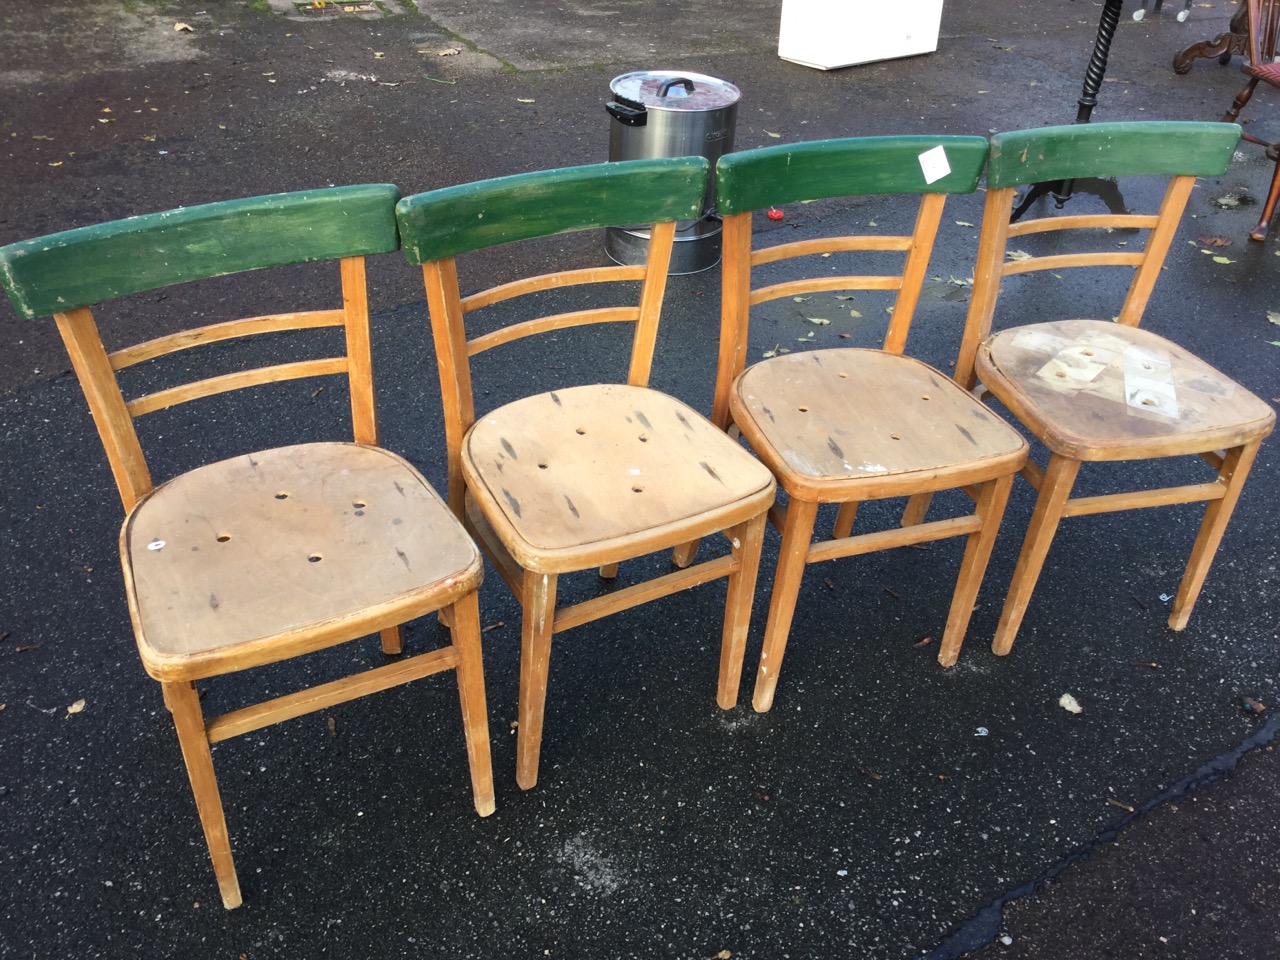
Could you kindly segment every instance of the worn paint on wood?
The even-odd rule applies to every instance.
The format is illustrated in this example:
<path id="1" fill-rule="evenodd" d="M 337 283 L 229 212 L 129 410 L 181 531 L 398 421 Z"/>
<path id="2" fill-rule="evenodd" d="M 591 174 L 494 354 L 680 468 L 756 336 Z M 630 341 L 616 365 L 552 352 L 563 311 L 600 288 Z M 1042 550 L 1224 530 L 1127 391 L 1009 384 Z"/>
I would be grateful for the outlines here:
<path id="1" fill-rule="evenodd" d="M 696 219 L 700 214 L 710 168 L 707 159 L 698 157 L 615 162 L 524 174 L 445 188 L 404 198 L 396 207 L 405 257 L 412 263 L 419 264 L 505 243 L 589 228 Z"/>
<path id="2" fill-rule="evenodd" d="M 68 231 L 0 247 L 0 278 L 18 314 L 26 318 L 48 315 L 155 288 L 266 267 L 390 252 L 399 248 L 393 210 L 400 191 L 393 185 L 358 185 L 234 200 L 150 214 Z"/>
<path id="3" fill-rule="evenodd" d="M 996 189 L 1054 180 L 1135 175 L 1192 176 L 1218 176 L 1226 170 L 1242 133 L 1238 125 L 1215 122 L 1172 121 L 1124 121 L 1067 125 L 998 134 L 992 137 L 987 173 L 988 188 Z"/>
<path id="4" fill-rule="evenodd" d="M 1216 444 L 1226 448 L 1266 433 L 1276 417 L 1269 405 L 1223 374 L 1169 340 L 1139 328 L 1095 320 L 1072 320 L 1037 324 L 1003 331 L 984 343 L 978 362 L 979 379 L 1008 405 L 1051 450 L 1086 460 L 1125 459 L 1201 451 Z"/>
<path id="5" fill-rule="evenodd" d="M 895 136 L 840 139 L 774 146 L 727 154 L 717 164 L 717 209 L 723 216 L 791 202 L 854 195 L 945 193 L 970 193 L 975 189 L 989 150 L 986 139 L 980 137 Z M 951 173 L 929 183 L 919 157 L 940 146 L 944 150 Z"/>
<path id="6" fill-rule="evenodd" d="M 859 500 L 959 485 L 1017 470 L 1026 454 L 1026 444 L 1016 432 L 944 374 L 915 359 L 865 349 L 835 349 L 790 354 L 750 367 L 735 384 L 734 417 L 753 447 L 777 473 L 784 489 L 821 501 Z"/>
<path id="7" fill-rule="evenodd" d="M 678 400 L 652 390 L 624 385 L 590 385 L 534 395 L 480 417 L 466 440 L 463 463 L 468 488 L 520 561 L 539 570 L 578 569 L 595 562 L 594 552 L 607 543 L 621 560 L 674 542 L 687 527 L 706 528 L 716 513 L 769 493 L 773 481 L 766 467 L 743 453 L 702 416 Z"/>

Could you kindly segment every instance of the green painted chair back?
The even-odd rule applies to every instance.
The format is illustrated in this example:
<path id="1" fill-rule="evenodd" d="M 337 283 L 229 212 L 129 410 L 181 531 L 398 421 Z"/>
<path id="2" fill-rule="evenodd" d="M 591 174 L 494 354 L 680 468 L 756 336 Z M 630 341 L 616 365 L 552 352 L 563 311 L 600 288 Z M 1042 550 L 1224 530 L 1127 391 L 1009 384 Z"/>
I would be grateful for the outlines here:
<path id="1" fill-rule="evenodd" d="M 989 149 L 985 138 L 957 136 L 891 136 L 842 139 L 776 146 L 725 155 L 718 161 L 716 174 L 717 208 L 723 219 L 722 309 L 719 358 L 712 420 L 727 428 L 730 384 L 746 367 L 750 309 L 763 302 L 824 291 L 894 291 L 893 314 L 882 346 L 885 351 L 903 353 L 947 195 L 975 191 Z M 753 246 L 752 212 L 766 208 L 817 199 L 885 195 L 916 206 L 911 234 L 871 233 L 855 235 L 828 235 L 760 247 Z M 809 276 L 753 288 L 752 269 L 791 258 L 888 252 L 902 254 L 901 269 L 893 273 L 845 274 L 828 259 Z"/>
<path id="2" fill-rule="evenodd" d="M 450 504 L 461 514 L 463 488 L 459 473 L 462 438 L 475 420 L 470 357 L 498 346 L 541 333 L 593 324 L 622 322 L 635 324 L 627 382 L 640 387 L 648 383 L 676 223 L 699 218 L 711 168 L 704 157 L 625 161 L 530 173 L 445 188 L 404 198 L 396 209 L 403 251 L 410 263 L 422 265 L 443 394 L 449 461 Z M 503 244 L 595 228 L 651 225 L 647 256 L 643 264 L 602 266 L 554 271 L 513 281 L 462 297 L 459 288 L 456 257 Z M 471 312 L 530 294 L 588 284 L 637 283 L 641 284 L 638 298 L 626 287 L 627 302 L 621 305 L 583 309 L 525 319 L 468 340 L 464 319 Z"/>
<path id="3" fill-rule="evenodd" d="M 991 138 L 987 172 L 988 189 L 998 189 L 1066 179 L 1139 175 L 1164 176 L 1214 176 L 1225 172 L 1240 136 L 1239 126 L 1214 122 L 1174 121 L 1138 121 L 1075 124 L 996 134 Z"/>
<path id="4" fill-rule="evenodd" d="M 1132 326 L 1140 323 L 1197 176 L 1218 176 L 1227 169 L 1241 134 L 1236 124 L 1213 122 L 1149 121 L 1068 125 L 996 134 L 991 141 L 982 229 L 966 328 L 956 369 L 956 379 L 968 387 L 975 386 L 974 363 L 979 344 L 990 334 L 996 301 L 1004 277 L 1040 271 L 1092 267 L 1127 267 L 1135 270 L 1116 320 Z M 1120 176 L 1150 176 L 1170 178 L 1158 210 L 1151 213 L 1064 214 L 1010 223 L 1017 188 L 1035 183 Z M 1084 245 L 1088 234 L 1118 230 L 1147 231 L 1145 245 L 1130 241 L 1107 250 L 1060 252 L 1062 244 Z M 1059 248 L 1047 254 L 1006 261 L 1007 245 L 1016 238 L 1046 233 L 1061 233 Z"/>
<path id="5" fill-rule="evenodd" d="M 398 249 L 394 207 L 400 193 L 393 185 L 360 185 L 241 199 L 145 215 L 69 231 L 0 247 L 0 280 L 19 315 L 26 319 L 54 315 L 92 411 L 127 510 L 153 486 L 132 418 L 197 398 L 264 383 L 329 374 L 346 374 L 350 382 L 353 423 L 356 442 L 377 443 L 363 257 Z M 328 310 L 273 314 L 188 329 L 107 353 L 91 307 L 120 297 L 194 281 L 270 267 L 333 259 L 340 260 L 344 304 Z M 257 334 L 320 327 L 345 327 L 346 353 L 342 356 L 279 364 L 212 377 L 127 400 L 115 375 L 118 370 L 189 348 Z"/>

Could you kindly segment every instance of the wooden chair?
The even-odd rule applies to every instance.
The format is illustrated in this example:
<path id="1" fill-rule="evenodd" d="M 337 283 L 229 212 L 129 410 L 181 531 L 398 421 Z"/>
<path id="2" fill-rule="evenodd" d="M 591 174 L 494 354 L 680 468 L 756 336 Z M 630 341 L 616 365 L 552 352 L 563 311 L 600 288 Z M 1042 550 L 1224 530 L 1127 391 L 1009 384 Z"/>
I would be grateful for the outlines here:
<path id="1" fill-rule="evenodd" d="M 988 149 L 984 138 L 909 136 L 839 140 L 774 147 L 726 155 L 717 166 L 717 207 L 723 217 L 724 243 L 721 344 L 713 420 L 725 429 L 733 424 L 774 474 L 788 497 L 786 509 L 772 512 L 782 540 L 753 700 L 757 712 L 770 709 L 805 567 L 819 561 L 958 536 L 968 539 L 938 659 L 943 666 L 955 664 L 1014 476 L 1027 457 L 1027 444 L 1014 430 L 939 371 L 903 353 L 947 193 L 974 191 Z M 758 304 L 783 297 L 837 290 L 895 290 L 896 298 L 882 349 L 828 349 L 789 354 L 746 366 L 749 313 Z M 896 202 L 916 204 L 911 235 L 822 236 L 753 249 L 751 211 L 806 199 L 893 194 Z M 846 260 L 817 259 L 813 276 L 752 288 L 752 269 L 796 257 L 877 252 L 902 253 L 900 272 L 864 276 L 844 273 Z M 902 529 L 850 535 L 860 501 L 910 496 Z M 965 488 L 977 503 L 972 514 L 924 522 L 932 492 Z M 812 542 L 817 510 L 822 503 L 840 503 L 832 539 Z M 947 172 L 926 177 L 926 163 L 944 153 Z"/>
<path id="2" fill-rule="evenodd" d="M 1280 0 L 1246 0 L 1248 49 L 1247 58 L 1240 69 L 1249 78 L 1245 86 L 1236 96 L 1231 107 L 1223 117 L 1223 122 L 1236 123 L 1242 110 L 1249 102 L 1259 81 L 1280 89 L 1280 63 L 1274 63 L 1280 38 Z M 1268 143 L 1244 132 L 1243 140 L 1267 147 L 1267 155 L 1276 165 L 1258 224 L 1250 233 L 1250 240 L 1264 241 L 1280 197 L 1280 143 Z"/>
<path id="3" fill-rule="evenodd" d="M 225 906 L 237 907 L 241 898 L 211 756 L 210 744 L 437 672 L 456 669 L 476 810 L 486 816 L 494 810 L 477 599 L 483 564 L 474 544 L 436 493 L 407 461 L 378 447 L 363 257 L 397 249 L 394 186 L 370 184 L 209 204 L 70 231 L 0 248 L 4 284 L 21 317 L 54 315 L 94 417 L 126 511 L 120 544 L 128 603 L 144 668 L 159 682 L 173 718 Z M 183 402 L 243 387 L 324 374 L 347 375 L 355 443 L 316 442 L 265 450 L 203 466 L 156 485 L 140 446 L 133 419 Z M 333 309 L 255 317 L 195 328 L 107 353 L 90 306 L 125 295 L 263 267 L 340 258 L 342 303 Z M 400 653 L 399 624 L 439 609 L 449 610 L 454 641 L 443 648 L 205 720 L 194 682 L 291 658 L 380 631 L 385 652 Z M 125 400 L 116 372 L 187 349 L 275 331 L 336 327 L 345 330 L 346 355 L 236 371 Z"/>
<path id="4" fill-rule="evenodd" d="M 1167 623 L 1175 631 L 1184 628 L 1261 442 L 1275 424 L 1270 406 L 1172 342 L 1138 327 L 1197 175 L 1217 175 L 1226 169 L 1238 138 L 1238 127 L 1219 123 L 1148 122 L 1075 125 L 1001 134 L 992 139 L 983 227 L 966 332 L 956 376 L 966 386 L 977 383 L 1010 410 L 1049 451 L 1046 469 L 1029 460 L 1023 474 L 1039 492 L 992 648 L 998 655 L 1009 653 L 1057 527 L 1064 517 L 1201 501 L 1209 503 Z M 1083 319 L 1027 324 L 988 336 L 1003 278 L 1030 272 L 1095 266 L 1132 268 L 1134 273 L 1116 321 Z M 1062 216 L 1008 223 L 1017 187 L 1046 180 L 1140 174 L 1171 177 L 1157 214 Z M 1217 470 L 1209 482 L 1158 489 L 1073 498 L 1069 496 L 1083 462 L 1139 460 L 1199 454 Z M 1132 240 L 1090 252 L 1063 252 L 1074 236 L 1077 251 L 1087 234 L 1118 229 L 1147 230 L 1145 246 Z M 1005 261 L 1010 240 L 1055 232 L 1050 250 Z"/>
<path id="5" fill-rule="evenodd" d="M 767 509 L 775 497 L 772 476 L 753 458 L 686 404 L 647 387 L 676 221 L 697 218 L 709 170 L 705 158 L 631 161 L 520 175 L 421 194 L 401 200 L 397 212 L 406 257 L 422 265 L 442 384 L 448 440 L 450 504 L 469 526 L 523 607 L 517 742 L 517 783 L 526 790 L 536 784 L 553 634 L 720 577 L 729 578 L 716 701 L 726 710 L 735 704 Z M 470 357 L 529 335 L 613 321 L 635 324 L 626 384 L 591 384 L 529 395 L 476 417 Z M 589 228 L 654 222 L 646 264 L 555 271 L 460 297 L 455 257 L 499 244 Z M 610 577 L 618 563 L 718 532 L 730 538 L 731 553 L 565 607 L 556 607 L 559 576 L 599 566 Z M 463 319 L 473 311 L 539 291 L 620 281 L 640 282 L 638 304 L 585 309 L 525 320 L 468 340 Z"/>

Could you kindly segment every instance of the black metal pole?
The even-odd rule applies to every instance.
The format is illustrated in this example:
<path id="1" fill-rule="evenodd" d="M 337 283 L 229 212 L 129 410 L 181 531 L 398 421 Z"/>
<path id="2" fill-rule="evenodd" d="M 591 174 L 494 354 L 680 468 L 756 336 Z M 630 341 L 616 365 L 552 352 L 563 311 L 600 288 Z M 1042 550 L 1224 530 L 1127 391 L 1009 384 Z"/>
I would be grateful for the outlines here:
<path id="1" fill-rule="evenodd" d="M 1089 123 L 1105 75 L 1111 43 L 1119 22 L 1123 0 L 1105 0 L 1093 49 L 1078 104 L 1076 123 Z M 1073 180 L 1063 180 L 1033 184 L 1011 215 L 1011 222 L 1016 222 L 1037 199 L 1052 194 L 1057 208 L 1061 209 L 1073 194 Z"/>

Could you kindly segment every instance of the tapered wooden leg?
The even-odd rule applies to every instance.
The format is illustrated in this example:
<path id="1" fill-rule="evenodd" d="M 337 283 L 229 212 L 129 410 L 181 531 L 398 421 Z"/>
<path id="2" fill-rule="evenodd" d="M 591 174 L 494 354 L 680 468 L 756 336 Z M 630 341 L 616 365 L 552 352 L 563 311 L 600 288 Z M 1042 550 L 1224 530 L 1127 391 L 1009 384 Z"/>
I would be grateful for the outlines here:
<path id="1" fill-rule="evenodd" d="M 762 651 L 753 694 L 753 708 L 758 712 L 766 712 L 771 708 L 809 550 L 817 512 L 817 504 L 792 497 L 786 511 L 779 557 L 771 597 Z"/>
<path id="2" fill-rule="evenodd" d="M 530 789 L 537 783 L 537 779 L 549 669 L 549 658 L 552 638 L 557 580 L 555 576 L 525 571 L 521 600 L 523 612 L 517 735 L 517 783 L 521 789 Z"/>
<path id="3" fill-rule="evenodd" d="M 1225 485 L 1224 497 L 1209 502 L 1178 592 L 1174 600 L 1168 624 L 1173 630 L 1182 630 L 1187 623 L 1206 577 L 1261 443 L 1261 440 L 1227 451 L 1219 472 L 1219 478 Z"/>
<path id="4" fill-rule="evenodd" d="M 170 705 L 185 764 L 224 905 L 229 910 L 241 905 L 242 899 L 234 866 L 225 819 L 213 766 L 211 752 L 198 695 L 192 682 L 165 682 L 166 700 Z"/>
<path id="5" fill-rule="evenodd" d="M 695 557 L 700 545 L 700 539 L 691 541 L 687 543 L 679 545 L 673 550 L 671 562 L 675 566 L 680 569 L 686 568 L 691 564 Z"/>
<path id="6" fill-rule="evenodd" d="M 725 610 L 717 691 L 717 703 L 724 710 L 736 706 L 756 584 L 767 516 L 763 513 L 730 532 L 733 549 L 739 563 L 739 569 L 729 576 Z"/>
<path id="7" fill-rule="evenodd" d="M 918 525 L 924 521 L 931 504 L 934 494 L 930 492 L 914 494 L 909 498 L 900 523 L 902 527 Z"/>
<path id="8" fill-rule="evenodd" d="M 838 539 L 847 537 L 851 534 L 856 518 L 860 504 L 857 500 L 839 504 L 837 515 L 833 529 L 833 538 Z"/>
<path id="9" fill-rule="evenodd" d="M 163 702 L 166 709 L 171 713 L 173 712 L 173 707 L 171 701 L 169 688 L 167 684 L 162 683 L 161 687 Z"/>
<path id="10" fill-rule="evenodd" d="M 477 593 L 471 593 L 452 604 L 452 641 L 458 655 L 457 677 L 464 733 L 473 792 L 474 807 L 480 816 L 488 816 L 496 810 L 492 772 L 487 707 L 483 672 L 481 630 Z"/>
<path id="11" fill-rule="evenodd" d="M 398 626 L 383 629 L 380 633 L 381 643 L 383 653 L 387 655 L 399 655 L 402 651 L 402 643 L 401 628 Z"/>
<path id="12" fill-rule="evenodd" d="M 1040 485 L 1035 506 L 992 645 L 992 651 L 998 655 L 1007 655 L 1010 651 L 1042 568 L 1049 548 L 1063 515 L 1063 511 L 1081 466 L 1081 462 L 1052 454 Z"/>
<path id="13" fill-rule="evenodd" d="M 942 667 L 952 667 L 957 660 L 1013 484 L 1014 475 L 1010 474 L 981 484 L 974 512 L 983 519 L 981 528 L 968 537 L 945 630 L 939 652 L 938 661 Z"/>
<path id="14" fill-rule="evenodd" d="M 1238 118 L 1241 111 L 1249 102 L 1259 81 L 1257 78 L 1250 78 L 1247 84 L 1236 96 L 1231 107 L 1222 118 L 1222 122 L 1238 122 Z"/>
<path id="15" fill-rule="evenodd" d="M 1250 234 L 1250 239 L 1256 241 L 1264 241 L 1269 231 L 1270 224 L 1280 198 L 1280 156 L 1275 156 L 1276 150 L 1280 149 L 1280 145 L 1269 148 L 1267 152 L 1269 157 L 1274 157 L 1276 162 L 1268 194 L 1263 207 L 1258 224 Z"/>

